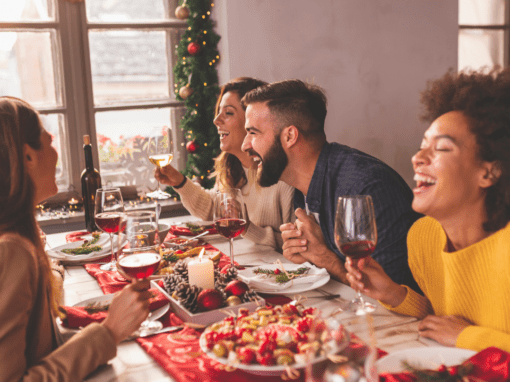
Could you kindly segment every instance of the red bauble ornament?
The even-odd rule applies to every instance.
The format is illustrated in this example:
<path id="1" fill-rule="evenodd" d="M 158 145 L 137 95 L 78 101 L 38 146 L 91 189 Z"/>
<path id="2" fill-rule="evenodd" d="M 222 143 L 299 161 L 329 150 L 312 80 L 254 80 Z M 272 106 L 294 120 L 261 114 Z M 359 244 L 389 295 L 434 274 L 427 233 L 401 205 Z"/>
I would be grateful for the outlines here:
<path id="1" fill-rule="evenodd" d="M 194 139 L 193 141 L 191 141 L 187 142 L 186 147 L 187 151 L 190 153 L 195 153 L 198 149 L 198 145 Z"/>
<path id="2" fill-rule="evenodd" d="M 200 51 L 200 45 L 196 42 L 192 42 L 188 45 L 187 49 L 190 55 L 194 56 L 195 55 Z"/>
<path id="3" fill-rule="evenodd" d="M 197 298 L 197 303 L 199 310 L 204 311 L 212 310 L 220 308 L 223 304 L 223 298 L 222 293 L 215 289 L 207 289 L 200 292 Z"/>
<path id="4" fill-rule="evenodd" d="M 184 20 L 188 18 L 190 13 L 189 8 L 185 6 L 178 6 L 175 11 L 175 14 L 176 18 L 183 20 Z"/>
<path id="5" fill-rule="evenodd" d="M 247 284 L 242 281 L 238 280 L 234 280 L 230 282 L 229 282 L 225 288 L 225 293 L 229 296 L 233 295 L 238 297 L 242 296 L 245 292 L 249 290 L 249 288 Z"/>
<path id="6" fill-rule="evenodd" d="M 190 96 L 193 94 L 193 89 L 188 85 L 184 86 L 182 86 L 179 90 L 179 96 L 184 100 L 185 100 Z"/>

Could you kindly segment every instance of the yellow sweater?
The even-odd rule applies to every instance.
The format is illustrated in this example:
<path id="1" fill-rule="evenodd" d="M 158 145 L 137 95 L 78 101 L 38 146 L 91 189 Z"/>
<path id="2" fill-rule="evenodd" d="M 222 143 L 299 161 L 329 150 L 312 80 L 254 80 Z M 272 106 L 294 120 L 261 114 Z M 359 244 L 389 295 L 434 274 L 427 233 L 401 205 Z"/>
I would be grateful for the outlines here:
<path id="1" fill-rule="evenodd" d="M 460 316 L 475 324 L 463 330 L 457 339 L 456 347 L 479 351 L 490 346 L 495 346 L 506 351 L 510 351 L 510 224 L 480 242 L 456 252 L 445 252 L 447 237 L 439 222 L 429 216 L 418 220 L 411 228 L 408 235 L 408 261 L 414 277 L 426 297 L 420 295 L 408 288 L 406 299 L 396 308 L 385 307 L 395 312 L 420 318 L 424 318 L 427 314 Z"/>

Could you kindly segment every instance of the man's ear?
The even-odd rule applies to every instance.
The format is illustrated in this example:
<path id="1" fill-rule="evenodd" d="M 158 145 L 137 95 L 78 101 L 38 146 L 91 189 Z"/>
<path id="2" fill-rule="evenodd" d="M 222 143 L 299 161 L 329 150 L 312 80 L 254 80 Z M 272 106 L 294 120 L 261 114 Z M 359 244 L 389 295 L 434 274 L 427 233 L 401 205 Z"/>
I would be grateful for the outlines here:
<path id="1" fill-rule="evenodd" d="M 288 148 L 289 148 L 296 144 L 297 141 L 299 136 L 299 130 L 293 125 L 292 125 L 285 127 L 282 131 L 281 136 L 282 146 Z"/>

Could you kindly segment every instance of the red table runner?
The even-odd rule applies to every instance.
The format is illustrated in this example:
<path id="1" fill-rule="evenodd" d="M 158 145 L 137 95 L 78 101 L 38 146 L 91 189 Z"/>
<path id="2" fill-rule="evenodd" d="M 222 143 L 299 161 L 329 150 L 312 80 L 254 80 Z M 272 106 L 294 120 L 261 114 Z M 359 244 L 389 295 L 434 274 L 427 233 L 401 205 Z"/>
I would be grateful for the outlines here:
<path id="1" fill-rule="evenodd" d="M 470 363 L 473 369 L 467 373 L 461 381 L 472 382 L 506 382 L 510 380 L 510 353 L 494 347 L 489 347 L 474 355 L 463 363 L 463 365 Z M 380 373 L 380 382 L 412 382 L 417 381 L 417 377 L 409 372 L 398 373 L 398 374 Z M 447 368 L 445 372 L 453 374 L 458 374 L 458 366 Z"/>

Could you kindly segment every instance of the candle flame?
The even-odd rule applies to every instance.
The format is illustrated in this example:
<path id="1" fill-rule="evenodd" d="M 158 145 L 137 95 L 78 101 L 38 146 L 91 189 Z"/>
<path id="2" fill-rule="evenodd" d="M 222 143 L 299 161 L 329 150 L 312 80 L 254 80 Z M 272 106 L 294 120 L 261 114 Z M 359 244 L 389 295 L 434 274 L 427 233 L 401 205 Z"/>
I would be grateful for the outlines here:
<path id="1" fill-rule="evenodd" d="M 77 200 L 73 198 L 68 202 L 71 203 L 77 203 Z"/>
<path id="2" fill-rule="evenodd" d="M 204 246 L 200 252 L 199 257 L 199 262 L 202 262 L 202 259 L 205 252 L 205 248 Z"/>

